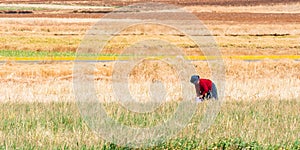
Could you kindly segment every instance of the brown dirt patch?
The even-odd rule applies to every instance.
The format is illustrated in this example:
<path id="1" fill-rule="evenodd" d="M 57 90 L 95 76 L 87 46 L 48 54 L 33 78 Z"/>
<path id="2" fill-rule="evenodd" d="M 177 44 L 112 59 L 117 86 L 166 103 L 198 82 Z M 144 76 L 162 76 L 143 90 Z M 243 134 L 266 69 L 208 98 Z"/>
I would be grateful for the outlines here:
<path id="1" fill-rule="evenodd" d="M 240 13 L 228 12 L 224 13 L 212 12 L 201 12 L 199 13 L 194 13 L 200 20 L 207 21 L 224 21 L 229 22 L 250 23 L 262 23 L 266 24 L 293 23 L 300 23 L 300 14 L 296 13 L 295 14 L 291 13 L 286 14 L 286 13 L 281 14 L 277 13 Z M 0 14 L 1 19 L 2 18 L 41 18 L 39 17 L 46 18 L 99 18 L 103 17 L 106 13 L 76 13 L 50 14 L 44 13 L 46 14 Z M 151 17 L 152 14 L 149 13 L 148 15 L 144 15 L 142 16 L 143 18 L 147 17 Z M 162 15 L 160 19 L 165 19 Z"/>
<path id="2" fill-rule="evenodd" d="M 190 0 L 186 1 L 178 0 L 152 0 L 152 2 L 160 2 L 172 4 L 185 6 L 194 5 L 211 5 L 232 6 L 247 6 L 262 5 L 266 5 L 282 3 L 289 3 L 300 2 L 297 0 L 213 0 L 215 1 L 209 0 L 200 0 L 194 1 Z M 38 0 L 4 0 L 5 3 L 44 3 L 65 4 L 70 4 L 91 5 L 99 5 L 104 6 L 102 5 L 113 6 L 122 6 L 137 3 L 146 2 L 150 2 L 146 0 L 125 0 L 127 1 L 119 0 L 110 1 L 108 0 L 91 0 L 87 1 L 71 0 L 63 0 L 65 1 L 59 0 L 44 1 Z"/>

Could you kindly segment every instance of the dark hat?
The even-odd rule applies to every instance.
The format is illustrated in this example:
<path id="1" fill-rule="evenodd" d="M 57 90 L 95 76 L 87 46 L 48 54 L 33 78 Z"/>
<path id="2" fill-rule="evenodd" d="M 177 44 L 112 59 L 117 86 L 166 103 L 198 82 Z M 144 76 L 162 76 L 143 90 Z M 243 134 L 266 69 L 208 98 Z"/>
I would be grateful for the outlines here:
<path id="1" fill-rule="evenodd" d="M 199 75 L 195 75 L 191 76 L 190 82 L 194 84 L 198 82 L 199 78 L 200 78 Z"/>

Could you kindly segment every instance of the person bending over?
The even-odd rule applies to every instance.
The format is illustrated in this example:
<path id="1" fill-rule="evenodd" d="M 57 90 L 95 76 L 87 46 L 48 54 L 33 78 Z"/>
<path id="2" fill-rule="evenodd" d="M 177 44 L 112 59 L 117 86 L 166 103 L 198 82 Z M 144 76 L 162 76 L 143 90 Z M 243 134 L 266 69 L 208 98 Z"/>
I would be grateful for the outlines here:
<path id="1" fill-rule="evenodd" d="M 197 96 L 196 99 L 197 102 L 201 102 L 206 99 L 210 99 L 215 98 L 213 99 L 218 100 L 218 96 L 217 89 L 215 85 L 211 80 L 207 79 L 203 79 L 198 75 L 195 75 L 191 76 L 190 82 L 194 84 L 195 85 L 196 93 Z"/>

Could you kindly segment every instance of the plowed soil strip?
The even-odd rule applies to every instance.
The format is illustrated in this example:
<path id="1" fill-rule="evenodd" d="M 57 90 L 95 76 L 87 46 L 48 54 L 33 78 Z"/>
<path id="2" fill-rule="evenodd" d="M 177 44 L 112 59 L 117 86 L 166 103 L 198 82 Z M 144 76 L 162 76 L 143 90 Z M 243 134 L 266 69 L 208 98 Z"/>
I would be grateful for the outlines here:
<path id="1" fill-rule="evenodd" d="M 247 23 L 300 23 L 300 14 L 298 13 L 281 13 L 283 14 L 277 13 L 242 13 L 228 12 L 224 13 L 212 12 L 200 12 L 198 13 L 193 13 L 201 20 L 205 20 L 226 21 L 233 21 Z M 0 18 L 99 18 L 103 17 L 106 13 L 65 13 L 61 14 L 0 14 Z M 146 14 L 148 15 L 144 14 L 140 16 L 144 18 L 135 18 L 138 19 L 144 19 L 148 17 L 152 18 L 151 17 L 151 15 L 155 15 L 155 13 L 148 13 Z M 122 15 L 117 15 L 121 18 Z M 128 15 L 129 14 L 125 14 L 123 15 Z"/>

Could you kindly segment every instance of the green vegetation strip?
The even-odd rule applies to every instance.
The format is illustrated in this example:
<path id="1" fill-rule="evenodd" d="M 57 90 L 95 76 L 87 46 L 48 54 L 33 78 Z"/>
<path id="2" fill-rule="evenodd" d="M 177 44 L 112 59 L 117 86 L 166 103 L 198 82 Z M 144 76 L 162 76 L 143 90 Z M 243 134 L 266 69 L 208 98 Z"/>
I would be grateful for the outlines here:
<path id="1" fill-rule="evenodd" d="M 0 50 L 0 58 L 22 58 L 29 57 L 27 58 L 42 57 L 59 57 L 74 56 L 77 54 L 74 52 L 54 52 L 40 51 L 42 52 L 37 51 L 33 51 L 17 50 Z"/>
<path id="2" fill-rule="evenodd" d="M 31 7 L 13 7 L 15 6 L 8 7 L 4 6 L 6 7 L 3 6 L 0 6 L 0 11 L 25 11 L 30 10 L 35 11 L 44 10 L 48 10 L 45 8 Z"/>
<path id="3" fill-rule="evenodd" d="M 204 134 L 200 134 L 197 128 L 200 122 L 203 117 L 206 106 L 210 101 L 198 104 L 198 110 L 193 117 L 189 125 L 175 137 L 169 140 L 158 143 L 156 147 L 150 149 L 251 149 L 300 149 L 299 130 L 300 132 L 300 118 L 299 113 L 300 101 L 294 100 L 258 100 L 256 101 L 239 101 L 225 102 L 222 107 L 213 125 Z M 41 103 L 34 102 L 30 103 L 0 103 L 0 149 L 130 149 L 127 147 L 122 147 L 115 144 L 103 140 L 99 137 L 86 125 L 84 120 L 81 116 L 76 103 L 68 102 L 55 102 Z M 163 104 L 162 109 L 158 109 L 153 115 L 142 115 L 131 113 L 124 109 L 121 109 L 119 105 L 115 103 L 109 103 L 105 104 L 105 108 L 109 116 L 122 123 L 129 125 L 133 125 L 152 126 L 165 119 L 158 119 L 160 114 L 168 114 L 173 112 L 176 108 L 177 104 L 168 102 L 171 104 Z M 163 117 L 168 117 L 168 115 L 160 115 Z"/>
<path id="4" fill-rule="evenodd" d="M 152 58 L 156 59 L 171 58 L 175 58 L 178 56 L 132 56 L 128 55 L 108 54 L 104 55 L 94 54 L 78 54 L 75 52 L 40 52 L 32 51 L 10 50 L 0 50 L 0 61 L 72 61 L 76 60 L 97 61 L 103 61 L 124 60 L 128 60 L 142 58 Z M 227 59 L 248 60 L 255 60 L 270 59 L 274 60 L 279 59 L 287 59 L 300 60 L 300 55 L 237 55 L 235 56 L 184 56 L 185 59 L 190 60 L 204 60 L 223 59 Z"/>

